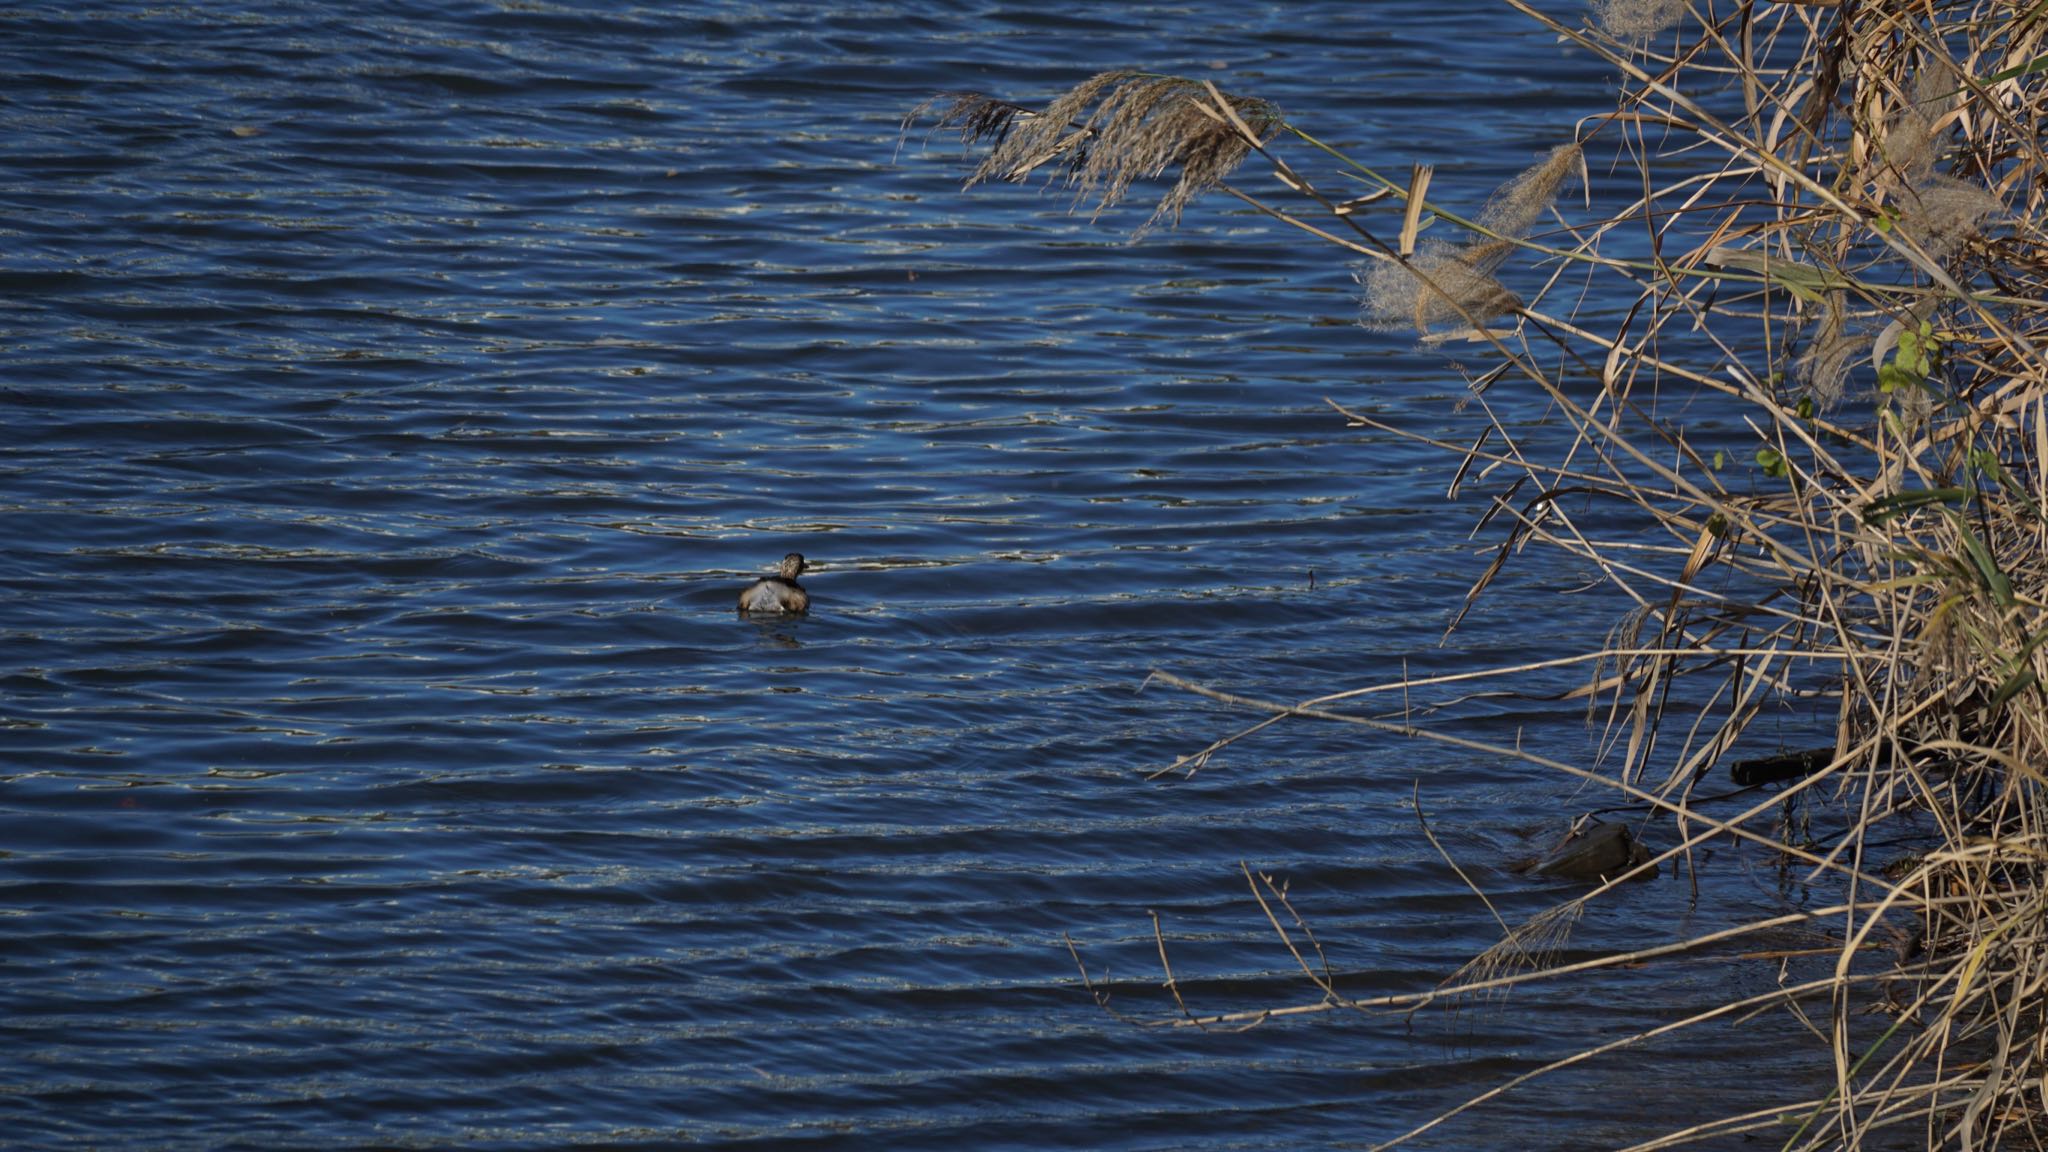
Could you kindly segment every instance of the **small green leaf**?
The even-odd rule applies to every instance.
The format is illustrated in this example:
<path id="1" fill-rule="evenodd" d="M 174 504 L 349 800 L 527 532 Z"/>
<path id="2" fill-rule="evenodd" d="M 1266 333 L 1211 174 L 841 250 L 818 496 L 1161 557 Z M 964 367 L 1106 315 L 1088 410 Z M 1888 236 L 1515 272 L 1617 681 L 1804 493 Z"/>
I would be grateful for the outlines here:
<path id="1" fill-rule="evenodd" d="M 1979 449 L 1971 452 L 1971 463 L 1989 479 L 2000 486 L 2015 499 L 2037 520 L 2048 520 L 2024 482 L 2004 467 L 1993 451 L 1988 449 Z"/>
<path id="2" fill-rule="evenodd" d="M 2036 58 L 2028 63 L 1994 73 L 1982 79 L 1979 83 L 1985 85 L 1997 83 L 2024 75 L 2048 70 L 2048 56 Z"/>
<path id="3" fill-rule="evenodd" d="M 2007 476 L 2001 462 L 1995 452 L 1989 449 L 1972 449 L 1969 455 L 1970 463 L 1973 468 L 1995 483 L 2003 484 Z"/>
<path id="4" fill-rule="evenodd" d="M 1880 392 L 1889 393 L 1909 387 L 1922 387 L 1939 365 L 1941 346 L 1930 321 L 1921 321 L 1916 329 L 1900 330 L 1890 361 L 1878 368 Z"/>
<path id="5" fill-rule="evenodd" d="M 1872 502 L 1862 513 L 1863 522 L 1874 526 L 1883 524 L 1910 510 L 1937 503 L 1960 503 L 1968 499 L 1969 493 L 1966 489 L 1957 487 L 1897 492 Z"/>
<path id="6" fill-rule="evenodd" d="M 1797 415 L 1803 420 L 1811 420 L 1815 411 L 1815 405 L 1811 396 L 1802 396 L 1797 403 L 1795 410 Z"/>
<path id="7" fill-rule="evenodd" d="M 1992 595 L 1994 602 L 2001 607 L 2009 607 L 2013 601 L 2010 580 L 1998 567 L 1989 550 L 1970 528 L 1960 513 L 1950 509 L 1945 510 L 1958 532 L 1962 543 L 1984 586 Z"/>
<path id="8" fill-rule="evenodd" d="M 1790 468 L 1782 453 L 1768 447 L 1757 450 L 1756 461 L 1768 476 L 1779 478 L 1789 476 Z"/>
<path id="9" fill-rule="evenodd" d="M 2037 676 L 2027 664 L 2033 654 L 2048 638 L 2048 632 L 2033 635 L 2005 664 L 2004 669 L 2008 676 L 1990 702 L 1990 709 L 1994 713 L 2015 695 L 2037 682 Z"/>
<path id="10" fill-rule="evenodd" d="M 1905 371 L 1924 376 L 1930 366 L 1927 345 L 1929 327 L 1924 321 L 1919 330 L 1905 330 L 1900 333 L 1893 362 Z"/>
<path id="11" fill-rule="evenodd" d="M 1994 714 L 2014 696 L 2035 683 L 2037 678 L 2034 672 L 2030 669 L 2010 677 L 1998 690 L 1992 699 L 1989 708 Z"/>
<path id="12" fill-rule="evenodd" d="M 1716 450 L 1713 455 L 1712 460 L 1712 466 L 1713 470 L 1718 471 L 1722 470 L 1725 464 L 1725 456 L 1723 450 Z"/>
<path id="13" fill-rule="evenodd" d="M 1726 538 L 1729 528 L 1728 518 L 1723 514 L 1717 512 L 1710 515 L 1705 524 L 1706 531 L 1717 538 Z"/>

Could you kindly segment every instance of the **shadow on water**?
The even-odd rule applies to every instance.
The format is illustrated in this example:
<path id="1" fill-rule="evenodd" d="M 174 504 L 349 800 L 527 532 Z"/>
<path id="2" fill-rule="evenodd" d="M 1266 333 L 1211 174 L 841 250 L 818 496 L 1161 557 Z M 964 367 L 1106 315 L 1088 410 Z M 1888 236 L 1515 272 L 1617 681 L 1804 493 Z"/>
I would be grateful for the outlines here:
<path id="1" fill-rule="evenodd" d="M 783 648 L 794 649 L 803 647 L 799 637 L 805 620 L 797 617 L 770 617 L 756 615 L 745 617 L 746 622 L 753 626 L 762 643 Z"/>

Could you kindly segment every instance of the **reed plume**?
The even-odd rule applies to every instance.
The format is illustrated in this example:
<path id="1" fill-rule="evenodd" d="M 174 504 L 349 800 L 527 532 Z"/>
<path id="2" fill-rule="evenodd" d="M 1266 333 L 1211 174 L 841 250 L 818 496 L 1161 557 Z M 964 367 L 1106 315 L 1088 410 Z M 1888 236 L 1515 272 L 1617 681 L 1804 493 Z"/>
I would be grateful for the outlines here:
<path id="1" fill-rule="evenodd" d="M 1364 291 L 1359 323 L 1374 330 L 1388 331 L 1409 327 L 1422 334 L 1439 325 L 1486 321 L 1514 313 L 1523 301 L 1491 274 L 1505 257 L 1510 246 L 1498 243 L 1459 246 L 1439 241 L 1424 241 L 1406 264 L 1393 260 L 1376 261 L 1354 273 Z"/>
<path id="2" fill-rule="evenodd" d="M 1827 294 L 1822 310 L 1822 319 L 1811 340 L 1809 348 L 1798 364 L 1801 379 L 1823 411 L 1832 409 L 1842 400 L 1850 373 L 1856 362 L 1869 352 L 1871 344 L 1868 334 L 1854 330 L 1846 317 L 1846 305 L 1841 292 Z"/>
<path id="3" fill-rule="evenodd" d="M 1680 23 L 1687 11 L 1686 0 L 1596 0 L 1593 7 L 1597 25 L 1609 36 L 1624 42 L 1641 42 L 1666 32 Z"/>
<path id="4" fill-rule="evenodd" d="M 1478 219 L 1480 229 L 1498 239 L 1515 240 L 1528 238 L 1537 222 L 1552 209 L 1559 197 L 1576 182 L 1583 164 L 1583 149 L 1576 143 L 1568 143 L 1555 148 L 1542 160 L 1502 185 L 1489 198 Z"/>
<path id="5" fill-rule="evenodd" d="M 936 109 L 936 127 L 959 129 L 964 142 L 991 145 L 965 184 L 969 187 L 992 180 L 1022 181 L 1044 167 L 1058 173 L 1080 202 L 1092 200 L 1096 216 L 1124 201 L 1134 186 L 1178 168 L 1178 175 L 1139 232 L 1165 221 L 1178 224 L 1186 207 L 1202 194 L 1218 187 L 1240 166 L 1255 146 L 1214 103 L 1205 85 L 1182 78 L 1114 70 L 1090 77 L 1036 111 L 977 93 L 955 94 L 928 102 L 912 112 L 905 125 Z M 1262 144 L 1285 123 L 1279 109 L 1264 100 L 1224 96 L 1230 110 Z"/>
<path id="6" fill-rule="evenodd" d="M 1458 244 L 1424 240 L 1407 261 L 1379 260 L 1354 274 L 1364 291 L 1359 320 L 1366 327 L 1383 331 L 1408 326 L 1421 334 L 1443 324 L 1479 324 L 1512 314 L 1522 306 L 1522 299 L 1498 280 L 1495 274 L 1578 174 L 1583 155 L 1575 143 L 1554 148 L 1542 161 L 1498 187 L 1477 216 L 1478 233 Z"/>
<path id="7" fill-rule="evenodd" d="M 1932 174 L 1939 155 L 1938 124 L 1952 103 L 1952 92 L 1960 83 L 1949 69 L 1931 62 L 1914 79 L 1909 100 L 1890 120 L 1883 135 L 1882 144 L 1885 157 L 1908 185 L 1920 182 Z"/>
<path id="8" fill-rule="evenodd" d="M 1899 207 L 1901 225 L 1935 263 L 1943 262 L 2003 210 L 2002 201 L 1984 187 L 1946 176 L 1936 175 L 1924 178 L 1902 198 Z"/>

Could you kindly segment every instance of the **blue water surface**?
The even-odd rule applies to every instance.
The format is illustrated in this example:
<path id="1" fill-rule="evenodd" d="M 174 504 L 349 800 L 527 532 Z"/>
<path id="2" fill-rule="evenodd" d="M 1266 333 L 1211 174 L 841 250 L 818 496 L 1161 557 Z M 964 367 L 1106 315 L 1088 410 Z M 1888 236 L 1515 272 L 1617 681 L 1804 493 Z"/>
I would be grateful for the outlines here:
<path id="1" fill-rule="evenodd" d="M 1776 967 L 1679 966 L 1416 1015 L 1315 1014 L 1241 1031 L 1174 1029 L 1153 915 L 1191 1010 L 1232 1011 L 1320 1000 L 1248 888 L 1247 869 L 1282 879 L 1351 996 L 1430 989 L 1500 933 L 1418 827 L 1413 802 L 1507 916 L 1529 916 L 1569 894 L 1504 869 L 1595 798 L 1513 760 L 1291 720 L 1233 744 L 1192 777 L 1144 777 L 1258 718 L 1145 680 L 1157 668 L 1258 698 L 1287 698 L 1571 651 L 1628 607 L 1571 560 L 1531 554 L 1446 639 L 1445 630 L 1501 535 L 1474 529 L 1495 478 L 1445 503 L 1455 459 L 1345 422 L 1326 398 L 1434 436 L 1476 436 L 1460 354 L 1359 328 L 1352 258 L 1220 195 L 1134 243 L 1149 205 L 1092 217 L 1043 184 L 960 189 L 973 157 L 902 117 L 934 92 L 974 89 L 1033 104 L 1109 67 L 1180 72 L 1274 101 L 1330 142 L 1395 172 L 1437 164 L 1436 195 L 1472 203 L 1612 102 L 1612 74 L 1492 0 L 1427 4 L 624 4 L 410 0 L 173 5 L 103 0 L 0 11 L 0 1088 L 0 1141 L 14 1148 L 727 1147 L 1242 1149 L 1365 1146 L 1552 1058 L 1774 982 Z M 1418 1148 L 1608 1146 L 1832 1083 L 1823 1064 L 1774 1083 L 1753 1031 L 1651 1048 L 1554 1077 L 1432 1131 Z M 1487 699 L 1455 711 L 1457 732 L 1587 761 L 1600 733 L 1578 705 Z M 1573 948 L 1627 947 L 1700 929 L 1687 885 L 1666 881 L 1589 912 Z M 754 623 L 733 614 L 736 589 L 793 550 L 811 558 L 809 618 Z M 1714 916 L 1781 909 L 1801 898 L 1771 876 L 1737 873 Z M 1504 384 L 1488 403 L 1540 439 L 1546 406 Z M 1105 1013 L 1083 987 L 1067 939 L 1112 997 Z M 1520 682 L 1535 693 L 1583 682 L 1571 668 Z M 1651 1084 L 1669 1107 L 1616 1107 Z"/>

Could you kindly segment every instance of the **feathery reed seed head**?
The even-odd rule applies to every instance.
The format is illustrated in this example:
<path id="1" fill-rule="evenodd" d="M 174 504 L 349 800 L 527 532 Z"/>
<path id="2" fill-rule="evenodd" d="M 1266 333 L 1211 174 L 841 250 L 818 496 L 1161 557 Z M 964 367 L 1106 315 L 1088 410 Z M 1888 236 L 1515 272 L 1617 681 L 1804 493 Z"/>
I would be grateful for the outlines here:
<path id="1" fill-rule="evenodd" d="M 1686 0 L 1594 0 L 1593 11 L 1599 27 L 1616 40 L 1631 42 L 1643 41 L 1675 27 L 1686 14 Z"/>
<path id="2" fill-rule="evenodd" d="M 1900 205 L 1903 226 L 1933 260 L 1939 262 L 1946 259 L 1986 222 L 2003 211 L 2003 203 L 1985 188 L 1950 177 L 1937 175 L 1927 177 L 1903 198 Z"/>
<path id="3" fill-rule="evenodd" d="M 903 128 L 907 131 L 912 124 L 943 104 L 945 108 L 937 113 L 935 128 L 956 128 L 963 143 L 971 145 L 986 140 L 1001 141 L 1019 117 L 1029 117 L 1030 111 L 1021 106 L 978 93 L 962 92 L 941 94 L 916 106 L 904 119 Z"/>
<path id="4" fill-rule="evenodd" d="M 1441 241 L 1423 241 L 1406 264 L 1390 260 L 1375 261 L 1355 275 L 1364 290 L 1360 323 L 1371 330 L 1390 331 L 1411 326 L 1420 334 L 1439 324 L 1467 324 L 1467 314 L 1478 323 L 1513 313 L 1523 301 L 1490 274 L 1513 248 L 1511 243 L 1499 241 L 1457 247 Z"/>
<path id="5" fill-rule="evenodd" d="M 1951 76 L 1948 68 L 1930 64 L 1922 69 L 1915 79 L 1909 102 L 1887 124 L 1883 142 L 1883 155 L 1908 183 L 1918 183 L 1932 174 L 1938 155 L 1937 122 L 1945 115 L 1952 100 L 1951 91 L 1957 82 Z"/>
<path id="6" fill-rule="evenodd" d="M 1819 406 L 1824 410 L 1833 408 L 1842 399 L 1850 371 L 1860 354 L 1869 350 L 1869 340 L 1851 329 L 1845 317 L 1845 309 L 1841 292 L 1827 294 L 1823 317 L 1807 351 L 1798 364 L 1798 374 Z"/>
<path id="7" fill-rule="evenodd" d="M 1498 236 L 1511 239 L 1526 238 L 1534 226 L 1578 176 L 1582 165 L 1582 148 L 1576 143 L 1568 143 L 1555 149 L 1543 160 L 1500 187 L 1488 200 L 1478 219 L 1482 226 Z"/>
<path id="8" fill-rule="evenodd" d="M 1177 224 L 1188 203 L 1222 183 L 1250 153 L 1254 145 L 1214 104 L 1205 85 L 1181 78 L 1114 70 L 1089 77 L 1035 113 L 982 96 L 959 97 L 939 118 L 940 126 L 959 126 L 966 141 L 994 140 L 993 146 L 968 179 L 968 186 L 991 180 L 1021 181 L 1042 167 L 1053 166 L 1081 200 L 1093 198 L 1097 215 L 1121 202 L 1137 182 L 1155 178 L 1177 166 L 1180 174 L 1139 232 L 1167 218 Z M 1284 123 L 1278 108 L 1264 100 L 1224 96 L 1230 108 L 1261 144 Z"/>
<path id="9" fill-rule="evenodd" d="M 1442 241 L 1423 241 L 1406 264 L 1379 260 L 1355 276 L 1365 291 L 1360 323 L 1373 330 L 1392 330 L 1409 326 L 1422 333 L 1439 324 L 1480 323 L 1513 313 L 1524 302 L 1493 276 L 1581 170 L 1581 147 L 1574 142 L 1554 149 L 1543 160 L 1500 186 L 1489 198 L 1477 221 L 1486 232 L 1457 247 Z"/>

